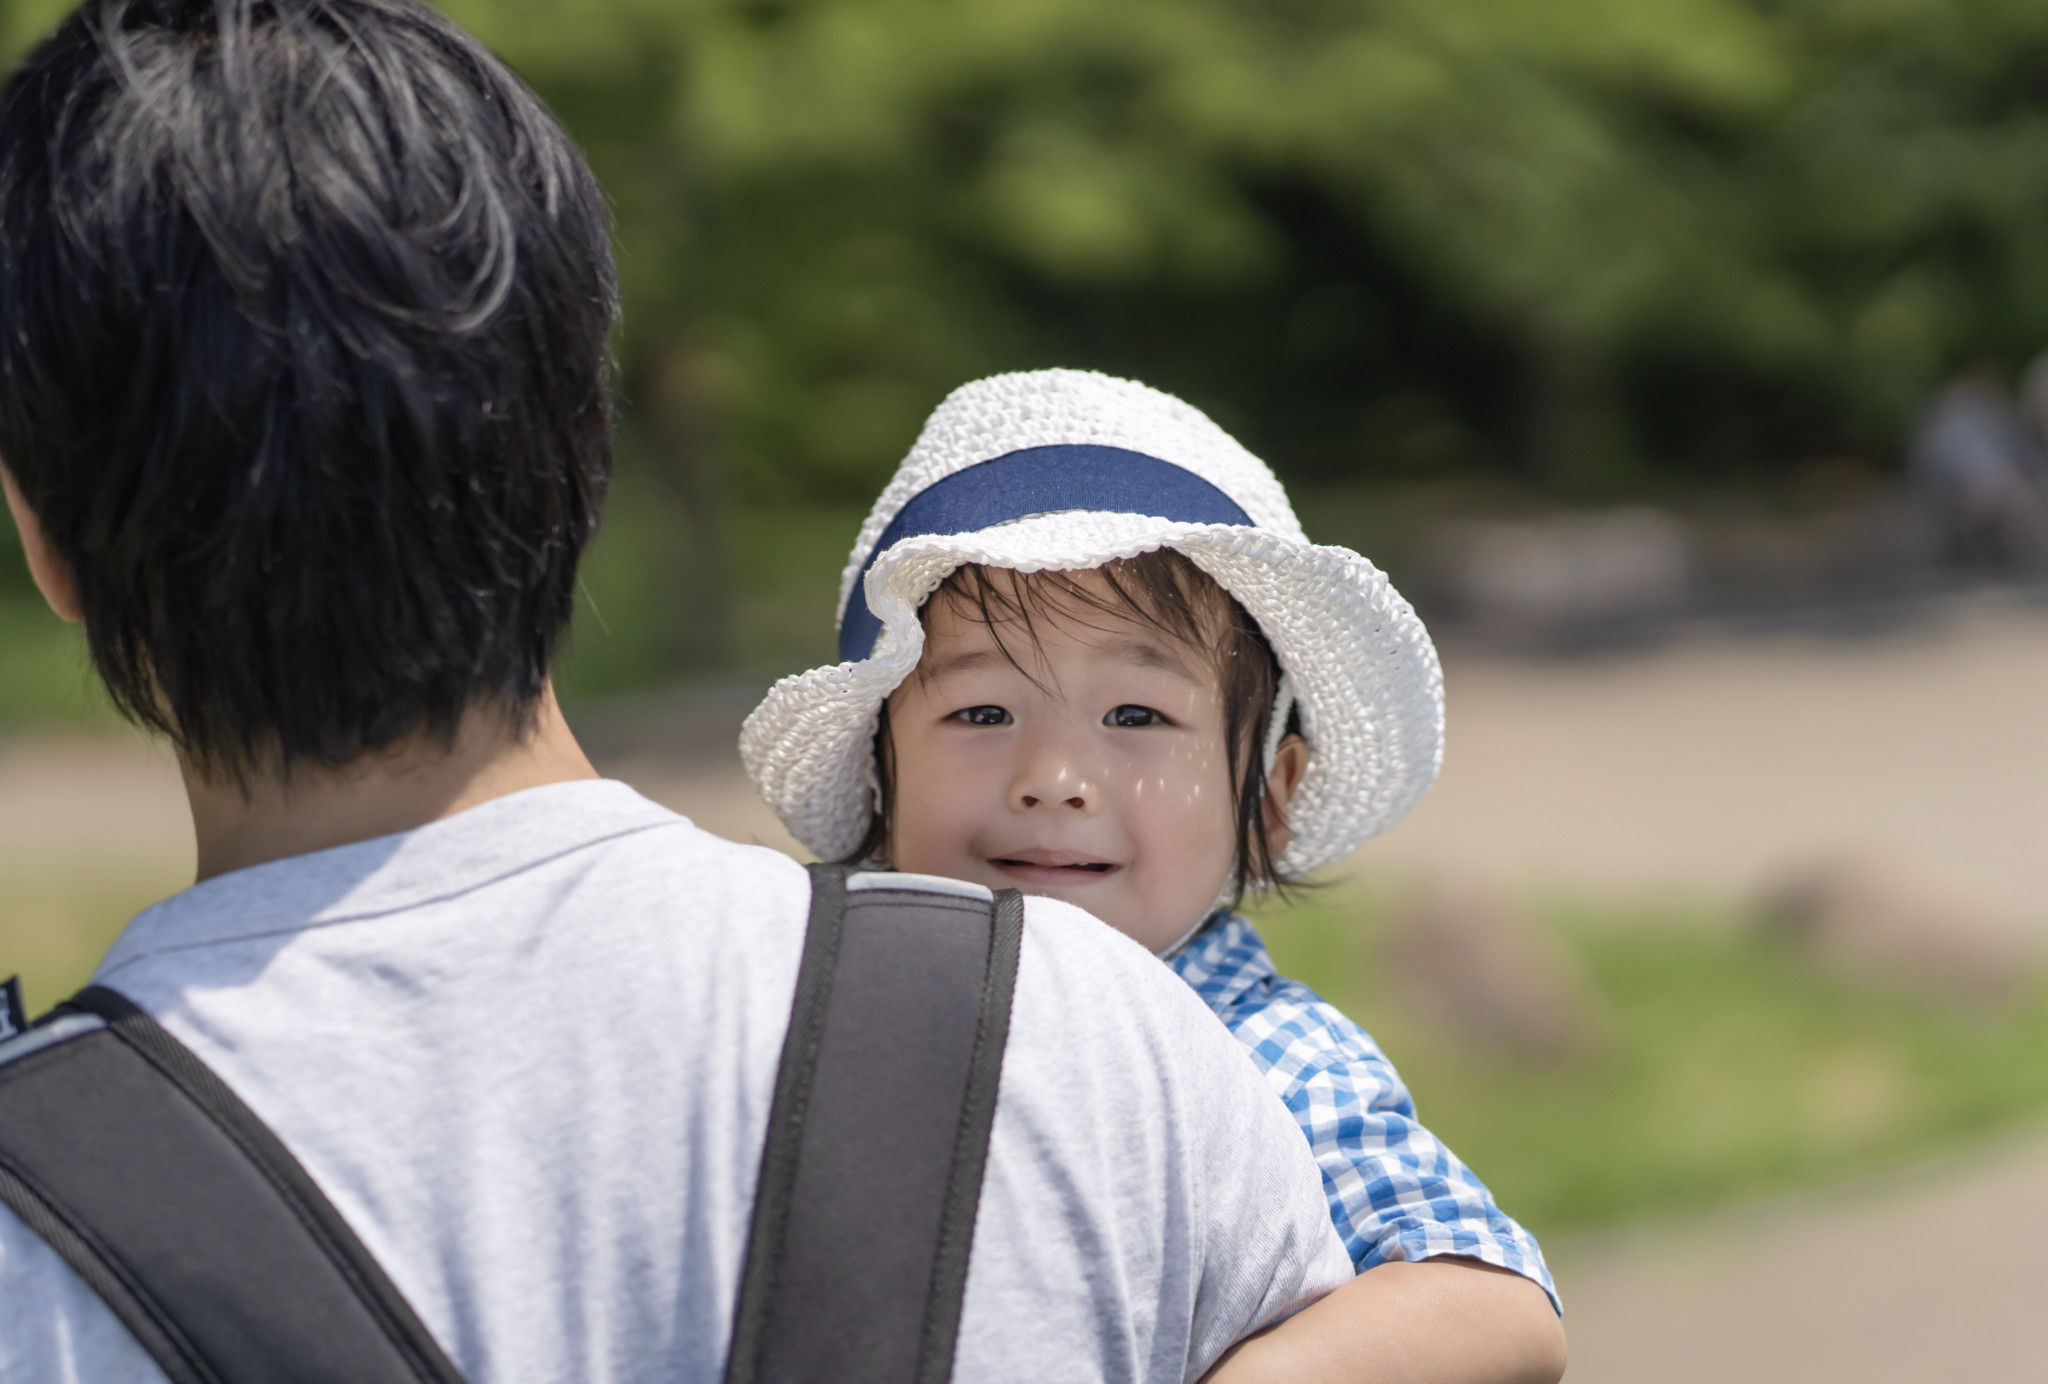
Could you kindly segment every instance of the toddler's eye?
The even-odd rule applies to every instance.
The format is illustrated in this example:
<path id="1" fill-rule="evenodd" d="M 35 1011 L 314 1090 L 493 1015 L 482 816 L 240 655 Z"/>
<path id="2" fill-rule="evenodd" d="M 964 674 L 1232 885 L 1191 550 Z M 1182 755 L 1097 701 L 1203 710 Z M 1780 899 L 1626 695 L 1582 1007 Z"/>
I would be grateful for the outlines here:
<path id="1" fill-rule="evenodd" d="M 983 705 L 963 709 L 952 714 L 953 718 L 973 726 L 1000 726 L 1012 723 L 1012 717 L 1007 710 L 999 706 Z"/>
<path id="2" fill-rule="evenodd" d="M 1108 726 L 1124 728 L 1139 728 L 1166 723 L 1166 718 L 1153 709 L 1137 705 L 1128 704 L 1115 707 L 1105 717 L 1103 723 Z"/>

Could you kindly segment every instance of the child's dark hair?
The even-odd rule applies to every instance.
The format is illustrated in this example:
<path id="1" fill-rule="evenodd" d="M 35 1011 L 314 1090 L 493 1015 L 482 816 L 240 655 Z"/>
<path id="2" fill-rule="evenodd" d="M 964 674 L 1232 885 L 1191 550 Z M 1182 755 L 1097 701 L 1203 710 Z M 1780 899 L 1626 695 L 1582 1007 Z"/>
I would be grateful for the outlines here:
<path id="1" fill-rule="evenodd" d="M 1236 839 L 1233 902 L 1254 887 L 1288 887 L 1297 883 L 1279 872 L 1263 828 L 1266 809 L 1264 751 L 1281 671 L 1267 638 L 1243 606 L 1188 558 L 1168 548 L 1088 569 L 1102 574 L 1104 590 L 1063 571 L 1024 573 L 969 564 L 956 570 L 932 593 L 919 618 L 945 601 L 985 626 L 1005 657 L 1028 674 L 1003 638 L 1006 627 L 1036 646 L 1039 622 L 1051 618 L 1095 615 L 1137 622 L 1160 631 L 1212 662 L 1217 673 L 1224 707 L 1226 741 L 1233 749 L 1231 800 Z M 862 844 L 849 858 L 849 863 L 873 858 L 885 850 L 893 804 L 893 754 L 885 702 L 874 742 L 881 802 Z M 1289 711 L 1288 731 L 1299 733 L 1298 711 Z"/>
<path id="2" fill-rule="evenodd" d="M 238 778 L 261 766 L 339 765 L 419 731 L 448 739 L 471 706 L 493 706 L 528 726 L 572 605 L 578 561 L 598 521 L 611 463 L 608 334 L 617 303 L 605 203 L 581 158 L 539 99 L 473 38 L 416 0 L 87 0 L 25 61 L 0 97 L 0 455 L 76 582 L 93 663 L 124 713 L 169 735 L 202 771 Z"/>

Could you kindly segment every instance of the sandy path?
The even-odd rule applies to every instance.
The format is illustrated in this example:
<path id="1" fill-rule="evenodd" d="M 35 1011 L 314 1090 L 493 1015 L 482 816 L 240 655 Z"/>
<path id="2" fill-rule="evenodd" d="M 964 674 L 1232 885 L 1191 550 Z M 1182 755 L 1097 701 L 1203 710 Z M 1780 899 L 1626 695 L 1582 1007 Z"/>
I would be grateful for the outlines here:
<path id="1" fill-rule="evenodd" d="M 1994 610 L 1874 641 L 1803 639 L 1703 642 L 1566 664 L 1447 658 L 1447 754 L 1440 782 L 1410 818 L 1357 856 L 1358 864 L 1618 889 L 1747 890 L 1783 870 L 1824 856 L 1884 861 L 1956 896 L 2048 923 L 2048 616 Z"/>
<path id="2" fill-rule="evenodd" d="M 1874 1183 L 1749 1207 L 1689 1224 L 1636 1229 L 1608 1239 L 1553 1247 L 1572 1348 L 1567 1384 L 1812 1384 L 1816 1381 L 1900 1384 L 1959 1379 L 1994 1384 L 2048 1378 L 2048 1319 L 2040 1312 L 2041 1246 L 2048 1238 L 2048 1134 L 2037 1132 L 1945 1164 L 1930 1165 Z"/>
<path id="3" fill-rule="evenodd" d="M 91 736 L 31 736 L 0 739 L 0 867 L 53 873 L 96 869 L 113 863 L 190 877 L 193 853 L 192 833 L 182 786 L 170 752 L 135 733 Z"/>

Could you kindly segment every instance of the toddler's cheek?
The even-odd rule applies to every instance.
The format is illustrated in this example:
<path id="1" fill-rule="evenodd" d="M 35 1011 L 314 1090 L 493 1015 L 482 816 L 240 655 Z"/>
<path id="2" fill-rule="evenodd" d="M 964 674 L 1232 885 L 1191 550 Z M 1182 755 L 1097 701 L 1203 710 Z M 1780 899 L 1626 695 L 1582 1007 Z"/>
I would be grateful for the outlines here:
<path id="1" fill-rule="evenodd" d="M 923 811 L 898 810 L 889 842 L 889 860 L 901 871 L 959 877 L 962 854 L 958 840 L 943 829 L 944 819 Z"/>
<path id="2" fill-rule="evenodd" d="M 1159 945 L 1170 945 L 1209 912 L 1228 882 L 1235 860 L 1235 833 L 1227 811 L 1219 811 L 1213 801 L 1191 810 L 1154 820 L 1142 853 L 1142 869 L 1133 872 L 1132 887 L 1143 895 L 1152 920 L 1147 930 L 1160 934 Z"/>

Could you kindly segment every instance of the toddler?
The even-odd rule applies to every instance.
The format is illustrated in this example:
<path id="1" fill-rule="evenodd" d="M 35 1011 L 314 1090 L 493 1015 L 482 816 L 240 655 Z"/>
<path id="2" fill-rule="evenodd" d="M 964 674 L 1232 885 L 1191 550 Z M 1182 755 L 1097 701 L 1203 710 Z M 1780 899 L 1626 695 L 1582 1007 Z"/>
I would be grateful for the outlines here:
<path id="1" fill-rule="evenodd" d="M 1333 1221 L 1362 1277 L 1225 1361 L 1215 1378 L 1358 1378 L 1356 1349 L 1379 1344 L 1404 1312 L 1427 1318 L 1429 1293 L 1446 1293 L 1415 1370 L 1384 1377 L 1462 1379 L 1555 1378 L 1556 1322 L 1534 1291 L 1470 1273 L 1411 1278 L 1368 1270 L 1445 1259 L 1525 1277 L 1556 1299 L 1536 1241 L 1497 1208 L 1484 1185 L 1418 1122 L 1406 1088 L 1368 1034 L 1305 987 L 1278 975 L 1238 900 L 1342 858 L 1409 812 L 1438 772 L 1443 726 L 1441 678 L 1432 643 L 1413 611 L 1369 562 L 1347 550 L 1309 544 L 1271 471 L 1193 407 L 1141 385 L 1084 372 L 1046 371 L 987 378 L 959 389 L 940 406 L 865 523 L 842 584 L 839 664 L 782 680 L 746 722 L 741 751 L 754 781 L 797 838 L 820 856 L 1055 896 L 1085 909 L 1162 957 L 1235 1033 L 1298 1121 L 1320 1164 Z M 1541 1311 L 1536 1332 L 1490 1331 L 1488 1303 Z"/>

